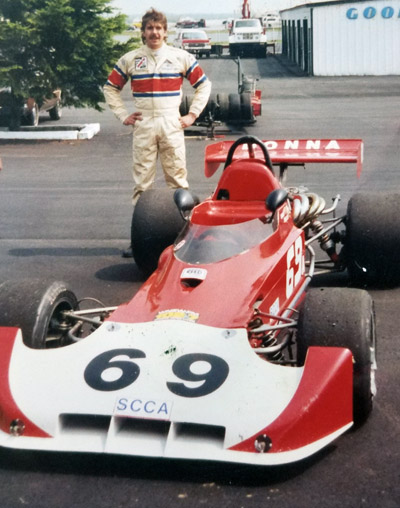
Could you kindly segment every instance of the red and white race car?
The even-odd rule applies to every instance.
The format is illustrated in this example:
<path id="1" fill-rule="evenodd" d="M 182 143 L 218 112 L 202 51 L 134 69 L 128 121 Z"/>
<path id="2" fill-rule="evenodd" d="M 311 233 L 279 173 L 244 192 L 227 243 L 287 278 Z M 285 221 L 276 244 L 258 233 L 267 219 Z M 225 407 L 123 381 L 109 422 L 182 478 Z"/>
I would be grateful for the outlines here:
<path id="1" fill-rule="evenodd" d="M 221 142 L 206 148 L 206 175 L 211 175 L 222 161 L 226 165 L 214 193 L 199 204 L 187 190 L 172 192 L 156 190 L 143 194 L 135 210 L 132 225 L 135 258 L 140 267 L 152 273 L 131 301 L 116 308 L 79 308 L 75 295 L 65 284 L 57 282 L 43 288 L 40 281 L 4 282 L 0 287 L 1 306 L 0 405 L 0 446 L 27 449 L 89 452 L 224 461 L 262 465 L 274 465 L 300 460 L 320 450 L 356 423 L 362 423 L 370 413 L 375 392 L 375 328 L 373 302 L 365 289 L 307 287 L 318 269 L 349 270 L 351 279 L 359 283 L 399 282 L 399 257 L 391 254 L 398 225 L 375 225 L 371 218 L 388 216 L 391 205 L 398 211 L 398 196 L 353 196 L 345 217 L 333 217 L 338 198 L 328 209 L 320 196 L 282 184 L 287 165 L 309 162 L 354 162 L 361 172 L 362 148 L 361 140 L 260 140 L 248 136 L 235 142 Z M 315 258 L 317 249 L 327 257 L 322 263 Z M 274 175 L 274 166 L 280 167 L 280 179 Z M 170 244 L 158 257 L 164 245 Z"/>

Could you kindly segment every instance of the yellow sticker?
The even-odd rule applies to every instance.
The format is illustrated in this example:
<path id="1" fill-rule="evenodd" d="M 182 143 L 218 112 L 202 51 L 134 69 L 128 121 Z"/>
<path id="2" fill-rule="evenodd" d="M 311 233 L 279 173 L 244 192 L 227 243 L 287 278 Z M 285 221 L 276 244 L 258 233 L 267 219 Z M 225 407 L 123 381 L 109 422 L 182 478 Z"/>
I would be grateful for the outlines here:
<path id="1" fill-rule="evenodd" d="M 154 320 L 171 320 L 171 319 L 187 321 L 191 322 L 195 322 L 199 319 L 199 314 L 195 312 L 187 310 L 177 309 L 171 309 L 169 310 L 159 311 Z"/>

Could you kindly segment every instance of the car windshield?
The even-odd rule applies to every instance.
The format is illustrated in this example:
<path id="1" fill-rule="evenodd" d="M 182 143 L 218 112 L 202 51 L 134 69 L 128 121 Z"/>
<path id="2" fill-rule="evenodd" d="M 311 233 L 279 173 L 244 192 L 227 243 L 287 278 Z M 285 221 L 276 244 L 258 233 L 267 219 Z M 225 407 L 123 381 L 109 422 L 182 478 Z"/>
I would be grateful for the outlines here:
<path id="1" fill-rule="evenodd" d="M 258 27 L 259 25 L 259 21 L 257 20 L 240 20 L 236 22 L 236 27 L 240 28 L 247 27 Z"/>
<path id="2" fill-rule="evenodd" d="M 202 40 L 207 40 L 207 36 L 205 32 L 185 32 L 182 37 L 183 39 Z"/>
<path id="3" fill-rule="evenodd" d="M 188 223 L 182 232 L 175 241 L 174 248 L 175 256 L 182 261 L 191 264 L 205 264 L 218 262 L 240 254 L 259 244 L 270 236 L 275 229 L 273 224 L 269 223 L 264 219 L 255 219 L 248 221 L 236 224 L 213 226 Z"/>

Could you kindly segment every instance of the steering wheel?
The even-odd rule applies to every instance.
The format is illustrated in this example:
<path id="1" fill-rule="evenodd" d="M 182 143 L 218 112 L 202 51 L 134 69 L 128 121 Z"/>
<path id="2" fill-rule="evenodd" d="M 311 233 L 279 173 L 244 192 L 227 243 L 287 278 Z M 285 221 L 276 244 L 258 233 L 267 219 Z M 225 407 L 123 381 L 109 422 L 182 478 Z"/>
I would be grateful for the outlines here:
<path id="1" fill-rule="evenodd" d="M 265 164 L 275 177 L 274 169 L 267 149 L 264 143 L 255 136 L 243 136 L 235 141 L 230 148 L 228 152 L 224 167 L 224 171 L 232 162 L 234 153 L 237 147 L 244 144 L 247 144 L 250 158 L 254 158 L 254 151 L 253 146 L 254 144 L 258 145 L 261 149 L 263 153 L 265 161 Z"/>

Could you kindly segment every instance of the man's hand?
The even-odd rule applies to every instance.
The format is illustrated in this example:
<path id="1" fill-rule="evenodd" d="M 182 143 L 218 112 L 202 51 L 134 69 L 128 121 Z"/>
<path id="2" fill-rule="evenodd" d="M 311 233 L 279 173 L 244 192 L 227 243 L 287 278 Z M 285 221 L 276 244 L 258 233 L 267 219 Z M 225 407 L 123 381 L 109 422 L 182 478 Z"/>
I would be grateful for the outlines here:
<path id="1" fill-rule="evenodd" d="M 126 118 L 123 122 L 124 125 L 135 125 L 136 121 L 141 121 L 142 119 L 142 113 L 140 112 L 134 112 Z"/>
<path id="2" fill-rule="evenodd" d="M 188 113 L 187 115 L 180 117 L 180 121 L 182 128 L 185 128 L 190 126 L 195 122 L 196 118 L 196 116 L 192 113 Z"/>

